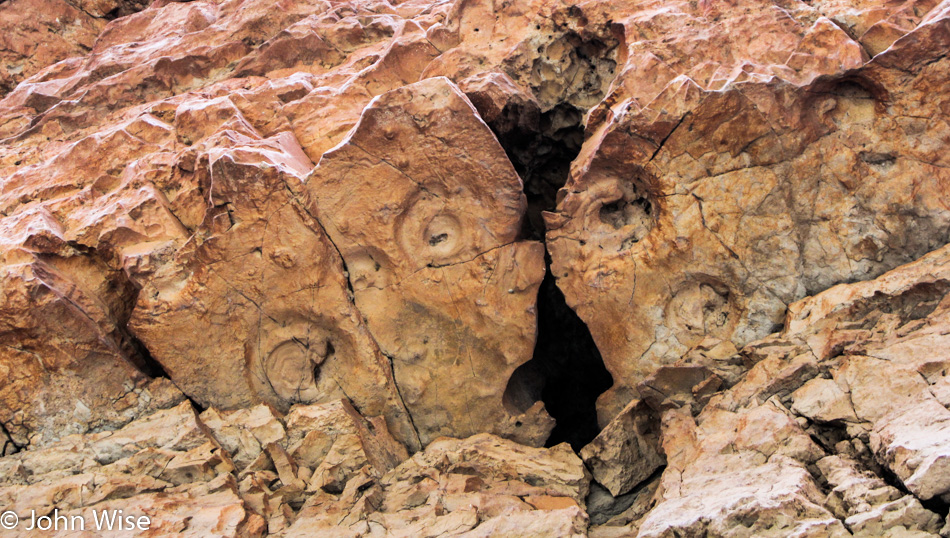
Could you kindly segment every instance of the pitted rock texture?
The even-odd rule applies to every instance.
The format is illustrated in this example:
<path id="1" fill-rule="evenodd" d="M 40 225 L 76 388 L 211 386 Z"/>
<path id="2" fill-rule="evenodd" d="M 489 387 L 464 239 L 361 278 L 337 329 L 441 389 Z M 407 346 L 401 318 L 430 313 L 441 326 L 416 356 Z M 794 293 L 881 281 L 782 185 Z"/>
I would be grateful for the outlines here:
<path id="1" fill-rule="evenodd" d="M 865 1 L 375 0 L 9 1 L 0 2 L 0 457 L 0 509 L 81 512 L 110 506 L 155 516 L 153 534 L 333 536 L 721 536 L 950 535 L 950 390 L 945 382 L 950 268 L 950 0 Z M 551 345 L 558 329 L 586 345 Z"/>
<path id="2" fill-rule="evenodd" d="M 723 11 L 718 21 L 735 29 L 714 37 L 729 54 L 723 61 L 698 63 L 701 56 L 689 53 L 704 39 L 703 33 L 675 33 L 667 24 L 685 24 L 701 14 L 686 12 L 677 18 L 655 17 L 650 22 L 662 36 L 672 32 L 678 39 L 638 41 L 628 65 L 638 76 L 618 79 L 601 109 L 588 118 L 588 139 L 562 193 L 557 212 L 547 215 L 549 248 L 554 262 L 552 269 L 570 303 L 589 326 L 616 384 L 599 400 L 602 424 L 638 395 L 637 385 L 661 365 L 669 364 L 709 336 L 740 346 L 775 331 L 788 304 L 840 282 L 869 279 L 947 243 L 950 223 L 944 194 L 948 187 L 946 143 L 950 130 L 944 118 L 947 102 L 938 89 L 947 85 L 945 4 L 910 35 L 868 62 L 861 46 L 836 25 L 799 4 L 801 21 L 770 9 Z M 772 18 L 783 21 L 766 42 L 733 48 L 722 42 L 763 33 L 752 25 L 773 25 Z M 653 89 L 633 81 L 659 80 Z M 661 58 L 682 58 L 672 68 Z"/>

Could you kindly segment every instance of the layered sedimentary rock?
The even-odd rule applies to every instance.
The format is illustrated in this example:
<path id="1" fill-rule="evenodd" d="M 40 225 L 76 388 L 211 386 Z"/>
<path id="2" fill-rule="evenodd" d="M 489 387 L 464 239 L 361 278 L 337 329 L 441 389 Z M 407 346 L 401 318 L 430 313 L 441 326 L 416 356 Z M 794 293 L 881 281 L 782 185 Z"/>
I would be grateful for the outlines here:
<path id="1" fill-rule="evenodd" d="M 26 451 L 2 460 L 3 479 L 0 483 L 0 506 L 19 514 L 23 521 L 55 515 L 66 518 L 51 535 L 70 535 L 78 524 L 71 518 L 84 517 L 83 529 L 94 530 L 93 511 L 121 510 L 126 514 L 148 518 L 147 529 L 133 529 L 133 534 L 199 536 L 310 536 L 322 534 L 439 536 L 446 533 L 485 536 L 514 533 L 541 536 L 585 535 L 588 519 L 583 507 L 589 478 L 580 459 L 564 444 L 552 449 L 532 449 L 485 433 L 463 441 L 444 439 L 431 444 L 410 460 L 404 447 L 390 436 L 382 417 L 363 418 L 346 400 L 319 405 L 295 405 L 286 416 L 265 405 L 229 412 L 210 408 L 199 415 L 187 401 L 111 432 L 70 436 L 42 448 Z"/>
<path id="2" fill-rule="evenodd" d="M 949 532 L 947 340 L 950 193 L 950 3 L 928 0 L 896 2 L 512 1 L 217 0 L 30 4 L 0 1 L 0 94 L 0 468 L 0 509 L 78 515 L 109 507 L 152 516 L 156 534 L 404 536 L 930 535 Z"/>
<path id="3" fill-rule="evenodd" d="M 947 406 L 941 387 L 945 382 L 949 248 L 944 248 L 871 281 L 839 286 L 791 305 L 783 331 L 756 342 L 730 357 L 691 354 L 669 369 L 681 371 L 680 380 L 700 366 L 708 379 L 733 380 L 734 364 L 754 363 L 729 389 L 712 395 L 699 412 L 688 395 L 653 401 L 653 406 L 661 416 L 661 444 L 667 466 L 659 477 L 653 509 L 632 523 L 619 519 L 605 528 L 604 535 L 623 531 L 647 537 L 689 532 L 729 535 L 741 526 L 753 535 L 870 536 L 910 534 L 933 535 L 942 532 L 943 516 L 931 501 L 946 496 L 950 486 L 942 467 L 948 456 Z"/>
<path id="4" fill-rule="evenodd" d="M 629 46 L 637 51 L 627 60 L 630 77 L 621 76 L 588 125 L 590 135 L 566 185 L 557 212 L 546 217 L 553 270 L 570 303 L 587 323 L 617 384 L 599 400 L 602 423 L 613 416 L 632 398 L 638 397 L 637 383 L 709 337 L 732 341 L 737 347 L 770 333 L 781 323 L 787 304 L 839 282 L 867 279 L 924 254 L 948 241 L 948 213 L 943 198 L 950 180 L 944 147 L 950 133 L 942 114 L 948 104 L 939 89 L 947 85 L 947 28 L 939 9 L 912 34 L 868 62 L 865 49 L 832 21 L 800 4 L 792 17 L 770 4 L 754 10 L 725 10 L 715 14 L 731 31 L 711 37 L 699 32 L 676 33 L 673 25 L 696 24 L 715 15 L 696 10 L 649 19 L 650 30 L 675 39 L 639 39 Z M 714 62 L 692 52 L 699 45 L 726 51 Z M 768 39 L 730 48 L 735 41 L 763 33 L 758 26 L 769 27 Z"/>

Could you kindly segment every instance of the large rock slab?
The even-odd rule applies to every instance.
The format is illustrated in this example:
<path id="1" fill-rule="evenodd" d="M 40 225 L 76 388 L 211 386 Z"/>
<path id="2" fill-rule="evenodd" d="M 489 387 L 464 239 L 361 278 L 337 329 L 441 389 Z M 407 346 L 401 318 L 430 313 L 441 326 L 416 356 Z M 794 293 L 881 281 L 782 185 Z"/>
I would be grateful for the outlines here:
<path id="1" fill-rule="evenodd" d="M 362 325 L 360 317 L 349 298 L 339 256 L 317 222 L 297 200 L 289 182 L 300 183 L 310 164 L 290 134 L 248 143 L 226 151 L 222 144 L 244 138 L 224 131 L 216 137 L 216 146 L 195 156 L 195 179 L 208 196 L 205 218 L 171 263 L 164 265 L 141 291 L 130 327 L 183 390 L 204 405 L 235 409 L 264 401 L 284 411 L 295 403 L 314 403 L 349 397 L 368 414 L 388 416 L 392 428 L 405 442 L 418 442 L 393 384 L 391 371 Z M 192 126 L 209 129 L 203 115 L 185 119 L 195 109 L 178 110 L 179 134 Z M 242 119 L 233 104 L 227 114 Z M 211 104 L 201 111 L 221 109 Z M 226 324 L 228 331 L 216 330 Z"/>
<path id="2" fill-rule="evenodd" d="M 703 7 L 690 8 L 677 4 L 667 17 L 640 16 L 659 35 L 674 34 L 669 42 L 644 39 L 626 63 L 631 76 L 620 75 L 601 109 L 588 119 L 588 138 L 561 194 L 557 212 L 546 215 L 553 272 L 569 303 L 587 323 L 616 385 L 598 401 L 602 426 L 639 393 L 636 385 L 661 366 L 672 362 L 708 337 L 742 346 L 779 328 L 787 305 L 839 282 L 870 279 L 947 243 L 950 215 L 941 201 L 950 181 L 944 144 L 950 132 L 942 111 L 946 110 L 948 22 L 940 10 L 869 62 L 862 47 L 829 20 L 804 11 L 772 12 L 776 7 L 736 13 L 719 8 L 720 20 L 733 31 L 712 39 L 723 46 L 723 58 L 691 54 L 702 38 L 680 33 L 675 27 L 704 23 Z M 769 44 L 749 42 L 747 48 L 732 44 L 763 33 L 768 27 Z M 633 83 L 636 68 L 638 82 L 656 73 L 654 85 Z M 705 41 L 701 47 L 718 50 L 717 46 Z M 672 66 L 662 58 L 676 56 Z"/>
<path id="3" fill-rule="evenodd" d="M 382 352 L 392 361 L 394 377 L 424 444 L 441 435 L 469 435 L 485 430 L 535 445 L 542 443 L 553 424 L 539 405 L 525 412 L 505 406 L 504 392 L 511 373 L 531 357 L 536 323 L 535 300 L 544 271 L 543 250 L 539 243 L 517 241 L 526 205 L 521 182 L 498 142 L 462 92 L 446 78 L 432 78 L 379 96 L 365 109 L 356 127 L 340 145 L 325 154 L 306 183 L 316 213 L 344 259 L 357 305 Z"/>
<path id="4" fill-rule="evenodd" d="M 659 429 L 648 408 L 643 402 L 638 400 L 632 402 L 590 443 L 580 451 L 580 455 L 596 481 L 603 486 L 615 497 L 625 494 L 646 480 L 666 462 L 659 445 Z"/>

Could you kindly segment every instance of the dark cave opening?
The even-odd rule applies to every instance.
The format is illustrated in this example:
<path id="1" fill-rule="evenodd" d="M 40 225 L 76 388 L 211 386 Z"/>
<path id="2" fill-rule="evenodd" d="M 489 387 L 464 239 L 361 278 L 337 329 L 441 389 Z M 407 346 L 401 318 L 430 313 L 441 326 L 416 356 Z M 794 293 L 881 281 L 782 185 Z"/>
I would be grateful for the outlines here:
<path id="1" fill-rule="evenodd" d="M 536 107 L 508 104 L 499 118 L 489 124 L 522 180 L 528 205 L 523 230 L 523 237 L 544 242 L 545 230 L 541 212 L 555 210 L 557 192 L 565 184 L 572 161 L 577 157 L 584 139 L 583 122 L 583 111 L 568 104 L 561 104 L 544 113 L 539 112 Z"/>
<path id="2" fill-rule="evenodd" d="M 568 305 L 550 269 L 551 259 L 545 252 L 546 273 L 539 290 L 537 302 L 538 332 L 532 359 L 514 371 L 506 389 L 505 401 L 512 413 L 522 413 L 540 400 L 557 423 L 545 446 L 568 442 L 576 452 L 591 441 L 599 432 L 596 409 L 596 398 L 614 384 L 587 326 Z M 544 242 L 546 236 L 542 213 L 556 209 L 557 194 L 568 178 L 571 162 L 577 157 L 584 139 L 583 111 L 569 104 L 561 104 L 544 113 L 533 107 L 518 104 L 506 106 L 502 114 L 490 124 L 523 182 L 527 203 L 527 210 L 522 232 L 523 237 Z"/>
<path id="3" fill-rule="evenodd" d="M 536 371 L 544 381 L 540 396 L 548 412 L 556 421 L 556 425 L 545 445 L 552 446 L 567 441 L 576 452 L 594 439 L 600 432 L 597 419 L 596 399 L 613 384 L 613 379 L 604 364 L 600 353 L 587 326 L 568 305 L 550 270 L 550 261 L 546 255 L 547 272 L 539 290 L 538 303 L 538 335 L 532 359 L 528 364 L 535 363 Z"/>
<path id="4" fill-rule="evenodd" d="M 568 305 L 550 270 L 550 259 L 546 253 L 547 271 L 540 287 L 537 301 L 538 323 L 537 337 L 532 359 L 515 370 L 510 379 L 504 395 L 505 403 L 511 413 L 523 413 L 539 400 L 543 402 L 548 413 L 557 421 L 545 445 L 549 447 L 567 441 L 577 452 L 595 438 L 600 431 L 597 420 L 596 399 L 614 383 L 587 326 Z"/>

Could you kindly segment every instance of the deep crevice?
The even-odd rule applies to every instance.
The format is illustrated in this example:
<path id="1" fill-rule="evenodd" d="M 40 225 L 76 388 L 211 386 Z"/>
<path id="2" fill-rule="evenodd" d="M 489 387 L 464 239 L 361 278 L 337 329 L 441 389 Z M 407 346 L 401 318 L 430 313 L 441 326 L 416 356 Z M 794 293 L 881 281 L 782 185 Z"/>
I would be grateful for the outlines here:
<path id="1" fill-rule="evenodd" d="M 132 333 L 126 329 L 124 333 L 133 351 L 138 366 L 141 371 L 152 378 L 163 378 L 172 379 L 158 359 L 154 358 L 146 346 L 137 338 Z"/>
<path id="2" fill-rule="evenodd" d="M 12 435 L 3 422 L 0 422 L 0 432 L 7 438 L 4 441 L 0 450 L 0 457 L 2 457 L 14 454 L 24 449 L 25 447 L 17 443 Z"/>
<path id="3" fill-rule="evenodd" d="M 863 450 L 859 453 L 842 454 L 856 462 L 861 470 L 867 471 L 884 481 L 887 485 L 893 487 L 903 495 L 910 495 L 917 499 L 923 507 L 935 513 L 945 520 L 950 514 L 950 505 L 938 496 L 925 500 L 915 495 L 906 487 L 901 479 L 885 465 L 881 464 L 873 453 L 868 449 L 866 444 L 862 441 Z M 806 431 L 812 440 L 822 448 L 828 455 L 842 455 L 837 448 L 841 441 L 851 441 L 852 437 L 847 433 L 845 424 L 838 422 L 827 422 L 823 423 L 811 421 Z M 816 479 L 824 480 L 816 469 L 813 474 L 817 472 Z"/>
<path id="4" fill-rule="evenodd" d="M 587 326 L 568 305 L 550 270 L 550 257 L 545 253 L 547 271 L 540 287 L 537 301 L 538 323 L 538 334 L 532 359 L 520 367 L 513 373 L 505 393 L 505 402 L 513 412 L 523 412 L 538 400 L 543 402 L 548 413 L 557 421 L 546 443 L 548 447 L 567 441 L 576 452 L 594 439 L 600 431 L 597 418 L 596 399 L 614 383 L 612 377 L 605 367 L 600 353 Z"/>
<path id="5" fill-rule="evenodd" d="M 153 379 L 162 378 L 168 379 L 199 413 L 207 410 L 208 406 L 203 405 L 188 394 L 178 386 L 158 360 L 154 358 L 146 346 L 127 329 L 123 331 L 128 343 L 132 349 L 134 354 L 136 366 L 145 374 Z"/>
<path id="6" fill-rule="evenodd" d="M 543 402 L 547 411 L 557 422 L 547 442 L 546 447 L 566 442 L 578 451 L 599 433 L 596 409 L 596 398 L 614 384 L 587 326 L 568 305 L 550 269 L 551 261 L 549 254 L 545 252 L 546 273 L 540 287 L 537 302 L 538 334 L 532 359 L 518 368 L 511 376 L 504 397 L 506 408 L 513 414 L 525 413 L 538 400 Z M 583 111 L 570 104 L 562 103 L 543 113 L 538 108 L 518 103 L 509 103 L 500 115 L 489 123 L 523 182 L 528 207 L 522 233 L 524 238 L 541 241 L 546 240 L 542 212 L 556 210 L 557 192 L 566 183 L 572 162 L 578 155 L 584 139 Z"/>

